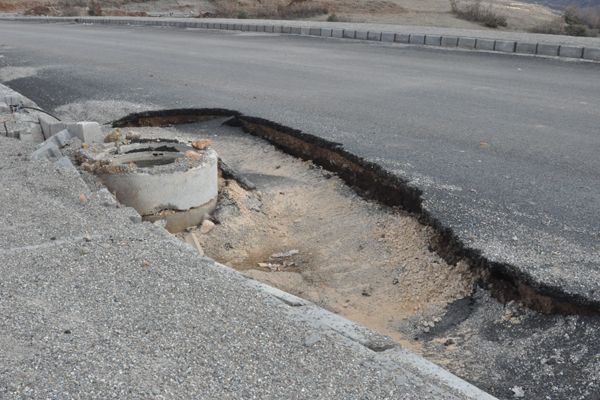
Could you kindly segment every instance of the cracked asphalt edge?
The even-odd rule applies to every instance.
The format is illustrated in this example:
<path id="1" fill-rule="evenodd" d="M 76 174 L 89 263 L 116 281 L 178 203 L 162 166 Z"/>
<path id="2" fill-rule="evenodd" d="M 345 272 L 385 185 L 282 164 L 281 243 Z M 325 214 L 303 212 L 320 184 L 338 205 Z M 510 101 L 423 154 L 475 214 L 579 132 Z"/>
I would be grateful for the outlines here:
<path id="1" fill-rule="evenodd" d="M 369 351 L 373 354 L 369 358 L 371 366 L 390 374 L 396 375 L 396 383 L 400 385 L 410 382 L 418 382 L 429 389 L 434 398 L 482 399 L 495 399 L 495 398 L 471 384 L 417 355 L 402 348 L 390 339 L 367 329 L 301 298 L 246 277 L 240 273 L 209 258 L 201 257 L 205 260 L 211 261 L 205 265 L 220 274 L 230 274 L 234 280 L 276 300 L 288 306 L 286 314 L 293 320 L 307 325 L 314 330 L 314 335 L 324 334 L 332 339 L 354 348 L 359 352 Z M 30 107 L 38 107 L 34 102 L 0 83 L 0 99 L 17 96 Z M 35 249 L 46 249 L 49 245 L 42 244 L 34 246 L 21 246 L 0 251 L 1 254 L 29 252 Z M 50 243 L 51 247 L 81 241 L 78 236 Z M 129 218 L 133 221 L 140 217 L 133 209 L 126 207 L 123 212 L 131 214 Z M 167 242 L 177 246 L 188 246 L 173 238 Z M 76 179 L 80 181 L 80 185 L 90 189 L 78 173 Z M 156 229 L 161 229 L 166 237 L 170 236 L 166 230 L 155 226 Z M 137 229 L 141 229 L 147 224 L 139 224 Z M 94 235 L 93 239 L 100 239 Z"/>

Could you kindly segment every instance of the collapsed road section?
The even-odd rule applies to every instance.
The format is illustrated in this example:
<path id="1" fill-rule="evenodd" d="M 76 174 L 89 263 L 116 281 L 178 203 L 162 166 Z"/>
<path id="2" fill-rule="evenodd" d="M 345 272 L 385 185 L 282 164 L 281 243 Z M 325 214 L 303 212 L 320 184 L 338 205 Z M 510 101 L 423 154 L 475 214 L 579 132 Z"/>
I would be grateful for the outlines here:
<path id="1" fill-rule="evenodd" d="M 260 119 L 245 117 L 230 110 L 170 110 L 131 115 L 113 124 L 133 129 L 150 139 L 173 138 L 188 142 L 209 136 L 221 158 L 238 173 L 220 180 L 219 204 L 208 221 L 197 227 L 192 227 L 177 235 L 200 251 L 253 277 L 305 298 L 381 332 L 502 398 L 512 398 L 524 393 L 532 397 L 565 398 L 594 398 L 599 383 L 593 371 L 600 368 L 594 337 L 599 325 L 596 308 L 556 294 L 550 289 L 541 290 L 510 274 L 510 270 L 481 259 L 475 251 L 464 249 L 448 230 L 435 223 L 419 206 L 418 191 L 374 165 L 347 153 L 337 145 Z M 551 386 L 545 385 L 548 378 L 555 383 Z"/>
<path id="2" fill-rule="evenodd" d="M 182 164 L 192 169 L 201 156 L 215 150 L 229 168 L 220 171 L 218 200 L 214 211 L 203 213 L 203 222 L 189 220 L 172 231 L 198 251 L 242 271 L 247 275 L 291 292 L 390 336 L 403 345 L 430 358 L 460 376 L 502 398 L 592 398 L 598 391 L 597 372 L 600 367 L 595 336 L 600 324 L 594 308 L 541 292 L 514 277 L 497 271 L 459 246 L 449 233 L 427 219 L 419 205 L 418 191 L 378 168 L 345 152 L 338 146 L 263 120 L 245 117 L 228 110 L 170 110 L 129 116 L 113 124 L 115 128 L 100 144 L 80 145 L 72 134 L 61 150 L 81 163 L 90 186 L 102 187 L 102 175 L 135 174 Z M 167 211 L 177 213 L 187 211 L 164 202 L 144 218 Z M 386 352 L 390 345 L 368 345 L 375 352 Z M 192 144 L 199 139 L 211 138 L 198 149 Z M 146 154 L 140 159 L 135 157 L 136 150 Z M 303 304 L 294 299 L 287 304 Z M 102 148 L 111 150 L 99 156 Z"/>
<path id="3" fill-rule="evenodd" d="M 120 205 L 105 188 L 86 185 L 69 160 L 48 151 L 31 160 L 36 145 L 0 136 L 1 200 L 5 207 L 0 226 L 0 273 L 0 313 L 0 347 L 3 367 L 0 373 L 0 395 L 3 399 L 80 397 L 92 399 L 119 398 L 137 399 L 158 398 L 231 398 L 250 397 L 293 398 L 299 396 L 336 399 L 359 398 L 450 399 L 493 399 L 489 395 L 444 370 L 411 353 L 389 344 L 384 338 L 301 299 L 250 280 L 204 257 L 200 257 L 161 227 L 162 223 L 144 223 L 134 209 Z M 62 154 L 91 145 L 73 136 L 76 129 L 50 138 Z M 19 109 L 6 118 L 34 117 L 29 113 Z"/>
<path id="4" fill-rule="evenodd" d="M 132 114 L 114 122 L 114 127 L 164 126 L 204 121 L 219 117 L 228 117 L 225 124 L 241 127 L 245 132 L 265 139 L 287 153 L 313 162 L 335 173 L 364 197 L 375 200 L 388 206 L 401 208 L 416 215 L 422 223 L 432 227 L 437 233 L 437 238 L 432 245 L 438 254 L 451 263 L 455 263 L 458 259 L 465 258 L 478 268 L 484 270 L 491 284 L 497 283 L 492 289 L 497 290 L 496 296 L 506 301 L 518 299 L 530 307 L 546 313 L 557 312 L 568 314 L 595 314 L 600 307 L 593 300 L 574 294 L 563 292 L 560 287 L 549 286 L 534 280 L 523 271 L 512 265 L 491 261 L 482 256 L 477 249 L 465 247 L 461 241 L 455 236 L 451 228 L 443 225 L 429 214 L 422 206 L 421 193 L 419 189 L 374 163 L 367 161 L 348 152 L 339 144 L 259 118 L 245 116 L 233 110 L 217 109 L 175 109 Z"/>

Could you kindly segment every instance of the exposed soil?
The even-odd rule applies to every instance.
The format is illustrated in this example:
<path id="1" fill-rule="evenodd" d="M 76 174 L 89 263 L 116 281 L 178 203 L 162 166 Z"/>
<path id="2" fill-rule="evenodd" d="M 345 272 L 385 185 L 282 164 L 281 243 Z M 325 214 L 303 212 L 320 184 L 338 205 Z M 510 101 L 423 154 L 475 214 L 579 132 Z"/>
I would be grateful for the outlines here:
<path id="1" fill-rule="evenodd" d="M 282 153 L 266 142 L 231 126 L 222 126 L 223 118 L 170 128 L 132 128 L 146 138 L 167 138 L 188 142 L 200 138 L 211 138 L 214 148 L 237 174 L 236 180 L 222 178 L 219 205 L 211 218 L 217 224 L 191 228 L 177 235 L 205 255 L 236 268 L 245 274 L 300 296 L 395 339 L 400 343 L 500 398 L 600 399 L 600 345 L 597 340 L 600 318 L 596 315 L 577 315 L 541 314 L 514 301 L 504 304 L 493 298 L 491 292 L 478 284 L 479 276 L 463 259 L 449 264 L 435 253 L 436 234 L 431 228 L 420 224 L 413 215 L 364 199 L 333 174 L 313 164 Z M 254 183 L 256 190 L 245 190 L 237 182 Z"/>
<path id="2" fill-rule="evenodd" d="M 199 227 L 178 235 L 194 246 L 193 232 L 207 256 L 238 269 L 250 276 L 312 301 L 326 308 L 388 335 L 412 349 L 419 343 L 397 329 L 408 318 L 423 318 L 425 326 L 441 317 L 447 304 L 472 294 L 477 277 L 465 261 L 452 266 L 428 249 L 434 234 L 431 228 L 423 226 L 411 215 L 361 198 L 335 176 L 312 164 L 282 153 L 263 141 L 246 135 L 213 136 L 213 146 L 224 160 L 257 186 L 257 190 L 249 191 L 242 188 L 236 181 L 221 179 L 220 200 L 214 218 L 217 223 L 209 233 L 202 233 Z M 156 128 L 137 129 L 146 136 L 159 135 Z M 290 252 L 298 253 L 277 258 L 277 253 Z"/>

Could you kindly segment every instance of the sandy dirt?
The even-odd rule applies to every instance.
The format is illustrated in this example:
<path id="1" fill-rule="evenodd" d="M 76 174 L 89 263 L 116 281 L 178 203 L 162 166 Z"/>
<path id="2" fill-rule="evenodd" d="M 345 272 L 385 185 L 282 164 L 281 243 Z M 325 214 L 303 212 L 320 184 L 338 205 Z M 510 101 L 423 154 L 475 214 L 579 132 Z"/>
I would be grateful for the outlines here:
<path id="1" fill-rule="evenodd" d="M 213 216 L 215 226 L 207 232 L 199 226 L 177 235 L 195 248 L 197 240 L 207 256 L 242 271 L 247 275 L 314 302 L 323 307 L 392 337 L 407 347 L 418 348 L 419 344 L 402 328 L 407 320 L 428 327 L 440 319 L 447 304 L 470 295 L 477 277 L 465 262 L 449 265 L 428 248 L 434 234 L 430 227 L 424 227 L 411 215 L 361 198 L 337 177 L 307 161 L 303 161 L 283 153 L 261 140 L 244 134 L 234 128 L 216 127 L 217 136 L 211 136 L 213 147 L 227 163 L 257 186 L 256 190 L 246 191 L 234 180 L 221 179 L 219 204 Z M 146 137 L 164 136 L 166 132 L 156 128 L 135 129 Z M 175 134 L 179 140 L 190 140 L 199 136 L 188 136 L 180 130 Z"/>
<path id="2" fill-rule="evenodd" d="M 450 266 L 428 249 L 434 234 L 428 227 L 420 225 L 411 215 L 364 200 L 335 176 L 308 162 L 281 153 L 264 141 L 247 135 L 235 128 L 221 126 L 222 119 L 191 125 L 181 125 L 176 128 L 132 128 L 148 138 L 166 137 L 186 142 L 201 138 L 209 138 L 224 160 L 243 177 L 256 185 L 256 190 L 244 190 L 235 180 L 221 179 L 221 194 L 218 207 L 209 223 L 183 231 L 178 236 L 200 252 L 238 269 L 244 274 L 305 298 L 381 333 L 389 335 L 401 344 L 502 399 L 514 399 L 516 393 L 524 393 L 524 398 L 565 399 L 597 399 L 600 392 L 600 350 L 597 339 L 600 321 L 597 316 L 569 316 L 540 314 L 514 301 L 504 304 L 493 298 L 486 285 L 473 285 L 479 279 L 464 261 Z"/>

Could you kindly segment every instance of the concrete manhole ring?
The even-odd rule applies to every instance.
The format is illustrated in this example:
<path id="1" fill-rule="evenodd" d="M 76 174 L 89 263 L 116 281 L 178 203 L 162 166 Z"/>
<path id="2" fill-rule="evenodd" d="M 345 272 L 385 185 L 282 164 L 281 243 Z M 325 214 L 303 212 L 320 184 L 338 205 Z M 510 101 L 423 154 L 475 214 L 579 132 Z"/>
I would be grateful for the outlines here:
<path id="1" fill-rule="evenodd" d="M 84 151 L 84 155 L 91 163 L 93 171 L 121 203 L 134 208 L 147 220 L 166 219 L 168 230 L 174 232 L 199 223 L 215 208 L 218 192 L 218 155 L 212 148 L 197 150 L 183 143 L 161 142 L 147 142 L 121 145 L 112 144 L 104 145 L 104 149 L 92 148 Z"/>

